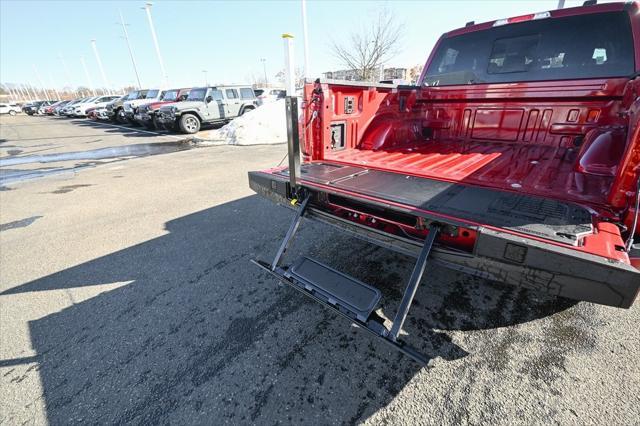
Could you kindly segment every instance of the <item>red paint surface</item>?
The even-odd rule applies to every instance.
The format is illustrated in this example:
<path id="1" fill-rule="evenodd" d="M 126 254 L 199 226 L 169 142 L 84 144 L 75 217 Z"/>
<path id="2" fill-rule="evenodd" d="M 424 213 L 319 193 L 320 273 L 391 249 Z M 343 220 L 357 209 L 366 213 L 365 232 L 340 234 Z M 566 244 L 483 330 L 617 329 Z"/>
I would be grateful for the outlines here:
<path id="1" fill-rule="evenodd" d="M 595 233 L 583 240 L 583 245 L 574 249 L 629 263 L 629 257 L 621 250 L 625 229 L 614 224 L 629 223 L 640 165 L 640 79 L 621 78 L 566 81 L 487 84 L 396 89 L 327 84 L 305 86 L 304 147 L 305 160 L 353 164 L 383 170 L 576 202 L 593 209 Z M 640 8 L 638 2 L 628 5 L 617 3 L 552 11 L 552 18 L 585 13 L 595 13 L 627 9 L 632 23 L 636 69 L 640 71 Z M 345 122 L 345 149 L 332 149 L 330 125 Z M 491 27 L 492 21 L 448 33 L 457 34 Z M 346 96 L 354 96 L 356 109 L 347 114 L 344 109 Z"/>

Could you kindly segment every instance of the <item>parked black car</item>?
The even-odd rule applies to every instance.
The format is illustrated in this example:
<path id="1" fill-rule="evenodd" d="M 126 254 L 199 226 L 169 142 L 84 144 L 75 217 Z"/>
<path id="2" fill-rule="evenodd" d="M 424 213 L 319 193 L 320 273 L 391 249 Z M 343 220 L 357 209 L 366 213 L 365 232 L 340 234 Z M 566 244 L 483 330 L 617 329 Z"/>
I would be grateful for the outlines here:
<path id="1" fill-rule="evenodd" d="M 26 104 L 23 108 L 23 112 L 24 112 L 29 115 L 33 115 L 37 113 L 39 109 L 46 101 L 36 101 Z"/>

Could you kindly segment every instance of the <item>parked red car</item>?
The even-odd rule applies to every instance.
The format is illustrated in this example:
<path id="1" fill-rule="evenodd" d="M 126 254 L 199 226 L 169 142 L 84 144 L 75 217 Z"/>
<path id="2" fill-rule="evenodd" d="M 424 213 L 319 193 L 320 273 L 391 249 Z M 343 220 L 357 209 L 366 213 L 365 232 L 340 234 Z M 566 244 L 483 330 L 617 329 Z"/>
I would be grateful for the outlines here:
<path id="1" fill-rule="evenodd" d="M 158 129 L 160 126 L 156 119 L 156 113 L 161 106 L 186 100 L 189 92 L 191 88 L 183 88 L 181 89 L 172 89 L 166 91 L 160 101 L 142 105 L 138 108 L 134 117 L 135 121 L 149 129 Z"/>
<path id="2" fill-rule="evenodd" d="M 63 100 L 54 103 L 44 108 L 44 113 L 47 115 L 54 115 L 54 112 L 55 108 L 60 107 L 65 105 L 70 101 Z"/>
<path id="3" fill-rule="evenodd" d="M 589 2 L 582 6 L 474 24 L 443 34 L 427 61 L 417 86 L 398 86 L 320 81 L 305 86 L 301 125 L 303 165 L 296 163 L 296 137 L 290 137 L 289 167 L 249 173 L 250 187 L 260 194 L 288 206 L 297 205 L 297 215 L 273 263 L 255 262 L 281 281 L 333 309 L 418 361 L 426 359 L 400 341 L 398 336 L 428 261 L 497 281 L 584 301 L 625 308 L 632 306 L 640 287 L 640 227 L 638 223 L 640 195 L 640 4 L 636 2 L 595 5 Z M 379 290 L 304 256 L 282 267 L 281 259 L 303 216 L 331 224 L 355 236 L 419 258 L 391 328 L 385 327 L 375 312 L 381 297 Z"/>

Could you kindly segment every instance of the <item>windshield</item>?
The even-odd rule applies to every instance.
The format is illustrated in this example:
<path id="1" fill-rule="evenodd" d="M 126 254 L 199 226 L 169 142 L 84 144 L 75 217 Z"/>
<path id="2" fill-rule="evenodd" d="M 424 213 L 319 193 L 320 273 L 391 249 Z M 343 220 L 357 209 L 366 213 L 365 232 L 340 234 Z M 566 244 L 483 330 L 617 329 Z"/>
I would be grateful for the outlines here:
<path id="1" fill-rule="evenodd" d="M 439 45 L 423 79 L 422 85 L 435 86 L 486 83 L 499 83 L 630 76 L 634 71 L 634 53 L 629 18 L 627 12 L 609 12 L 560 18 L 549 18 L 499 26 L 443 39 Z"/>
<path id="2" fill-rule="evenodd" d="M 139 91 L 135 91 L 130 93 L 129 94 L 127 100 L 134 100 L 139 98 L 137 97 L 141 94 L 140 93 Z"/>
<path id="3" fill-rule="evenodd" d="M 156 98 L 159 92 L 159 90 L 152 90 L 148 91 L 145 98 L 147 99 L 151 99 Z"/>
<path id="4" fill-rule="evenodd" d="M 189 92 L 188 99 L 190 101 L 204 101 L 207 89 L 193 89 Z"/>
<path id="5" fill-rule="evenodd" d="M 178 95 L 179 91 L 177 90 L 170 90 L 166 92 L 162 98 L 163 101 L 173 101 L 177 100 Z"/>

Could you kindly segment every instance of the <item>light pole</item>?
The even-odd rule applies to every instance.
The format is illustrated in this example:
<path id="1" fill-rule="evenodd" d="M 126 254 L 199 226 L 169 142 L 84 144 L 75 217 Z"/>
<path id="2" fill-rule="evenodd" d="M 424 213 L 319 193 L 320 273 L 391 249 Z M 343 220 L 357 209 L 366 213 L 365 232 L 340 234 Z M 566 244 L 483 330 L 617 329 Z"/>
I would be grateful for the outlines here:
<path id="1" fill-rule="evenodd" d="M 153 22 L 151 15 L 151 11 L 152 3 L 147 1 L 144 8 L 145 9 L 149 24 L 153 41 L 160 66 L 164 85 L 166 88 L 169 85 L 168 78 L 160 50 L 158 41 Z"/>
<path id="2" fill-rule="evenodd" d="M 73 90 L 72 79 L 66 62 L 63 57 L 61 53 L 59 51 L 58 56 L 62 64 L 65 71 L 66 78 L 66 82 L 72 90 L 73 97 L 78 95 L 77 91 Z"/>
<path id="3" fill-rule="evenodd" d="M 37 91 L 35 87 L 29 82 L 28 84 L 27 82 L 28 87 L 30 88 L 33 93 L 34 97 L 33 98 L 34 101 L 40 100 L 37 98 L 40 96 Z"/>
<path id="4" fill-rule="evenodd" d="M 307 17 L 306 8 L 306 0 L 301 0 L 302 10 L 303 37 L 304 53 L 304 71 L 303 78 L 306 79 L 309 75 L 310 72 L 309 67 L 309 61 L 308 54 L 309 50 L 308 45 Z"/>
<path id="5" fill-rule="evenodd" d="M 261 58 L 260 61 L 263 65 L 263 70 L 264 74 L 265 84 L 268 84 L 268 81 L 266 67 L 266 60 L 265 58 Z"/>
<path id="6" fill-rule="evenodd" d="M 58 91 L 55 84 L 54 85 L 53 78 L 51 72 L 49 72 L 49 81 L 51 86 L 52 86 L 55 93 L 58 101 L 62 99 L 59 92 Z"/>
<path id="7" fill-rule="evenodd" d="M 95 97 L 96 95 L 96 94 L 90 75 L 87 69 L 85 61 L 83 56 L 80 57 L 80 58 L 89 87 L 89 88 Z"/>
<path id="8" fill-rule="evenodd" d="M 18 92 L 19 92 L 22 99 L 22 101 L 26 101 L 28 98 L 28 97 L 25 93 L 23 89 L 20 85 L 21 84 L 17 84 L 17 87 L 16 85 Z"/>
<path id="9" fill-rule="evenodd" d="M 205 83 L 205 87 L 208 87 L 209 86 L 208 82 L 207 73 L 209 71 L 205 70 L 202 70 L 202 71 L 204 75 Z"/>
<path id="10" fill-rule="evenodd" d="M 12 98 L 14 101 L 15 102 L 16 100 L 14 95 L 12 91 L 8 85 L 1 84 L 0 86 L 9 93 L 9 98 Z"/>
<path id="11" fill-rule="evenodd" d="M 138 89 L 141 89 L 142 87 L 138 71 L 137 66 L 129 39 L 128 34 L 121 10 L 119 10 L 120 19 L 122 27 L 124 33 L 124 37 L 126 41 L 130 55 L 130 56 L 136 77 L 138 85 Z"/>
<path id="12" fill-rule="evenodd" d="M 45 99 L 48 101 L 50 101 L 50 99 L 45 88 L 45 86 L 41 77 L 37 69 L 35 64 L 33 64 L 33 68 L 40 85 L 41 89 L 44 93 Z"/>
<path id="13" fill-rule="evenodd" d="M 91 42 L 94 53 L 95 56 L 97 61 L 103 82 L 108 94 L 112 93 L 111 92 L 111 87 L 107 79 L 103 66 L 102 62 L 97 49 L 96 40 L 92 38 Z"/>

